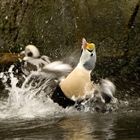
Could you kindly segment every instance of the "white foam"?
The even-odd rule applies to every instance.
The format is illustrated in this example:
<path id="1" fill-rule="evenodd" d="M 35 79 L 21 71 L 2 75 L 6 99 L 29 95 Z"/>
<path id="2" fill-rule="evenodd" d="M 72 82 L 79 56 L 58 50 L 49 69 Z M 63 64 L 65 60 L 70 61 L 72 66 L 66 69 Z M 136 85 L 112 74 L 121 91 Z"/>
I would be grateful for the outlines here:
<path id="1" fill-rule="evenodd" d="M 52 91 L 52 81 L 54 82 L 55 81 L 54 77 L 50 73 L 46 73 L 38 71 L 32 71 L 29 75 L 24 77 L 22 82 L 20 86 L 17 86 L 20 81 L 14 76 L 13 71 L 13 67 L 15 66 L 11 66 L 8 72 L 9 73 L 0 73 L 0 78 L 3 78 L 2 82 L 5 83 L 6 87 L 5 87 L 8 92 L 8 97 L 0 100 L 0 119 L 15 118 L 22 118 L 20 119 L 27 118 L 38 118 L 43 117 L 47 118 L 52 117 L 67 115 L 73 115 L 78 113 L 78 111 L 73 107 L 69 107 L 65 109 L 64 109 L 50 99 L 50 95 Z M 83 112 L 87 112 L 93 110 L 94 112 L 94 104 L 92 105 L 93 102 L 84 101 L 82 105 L 84 107 Z M 6 84 L 6 83 L 9 78 L 11 80 L 10 84 Z M 61 63 L 57 63 L 58 65 L 60 64 L 61 66 Z"/>
<path id="2" fill-rule="evenodd" d="M 18 118 L 29 118 L 42 117 L 46 117 L 60 115 L 66 114 L 64 113 L 70 110 L 68 109 L 64 109 L 57 104 L 52 101 L 47 95 L 50 92 L 49 89 L 49 85 L 52 78 L 49 76 L 47 74 L 35 71 L 30 73 L 30 75 L 26 77 L 25 81 L 23 82 L 21 87 L 18 87 L 17 84 L 19 82 L 17 78 L 13 75 L 12 71 L 13 65 L 9 70 L 11 82 L 11 87 L 7 87 L 5 88 L 9 91 L 8 93 L 9 95 L 7 99 L 2 99 L 0 102 L 0 118 L 2 119 L 13 118 L 17 117 Z M 3 74 L 0 75 L 3 76 Z M 35 81 L 36 79 L 37 81 L 37 82 Z M 45 89 L 48 88 L 47 90 Z"/>
<path id="3" fill-rule="evenodd" d="M 56 72 L 60 72 L 67 73 L 71 71 L 72 69 L 72 68 L 69 64 L 65 64 L 61 61 L 55 61 L 47 65 L 42 69 L 45 70 L 50 71 L 54 72 L 52 71 Z"/>

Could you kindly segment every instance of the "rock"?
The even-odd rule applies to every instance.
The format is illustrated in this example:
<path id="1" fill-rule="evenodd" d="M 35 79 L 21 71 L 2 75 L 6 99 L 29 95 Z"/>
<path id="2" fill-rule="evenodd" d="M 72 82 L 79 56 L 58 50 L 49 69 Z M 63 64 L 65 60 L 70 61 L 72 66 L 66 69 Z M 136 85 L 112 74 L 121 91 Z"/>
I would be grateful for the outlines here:
<path id="1" fill-rule="evenodd" d="M 22 61 L 23 55 L 21 55 L 17 53 L 0 53 L 0 72 L 3 71 L 7 71 L 12 64 L 13 66 L 13 64 L 18 66 L 20 62 L 21 59 Z"/>
<path id="2" fill-rule="evenodd" d="M 0 53 L 0 64 L 5 64 L 5 65 L 14 63 L 18 61 L 23 58 L 23 56 L 17 53 Z"/>
<path id="3" fill-rule="evenodd" d="M 84 37 L 88 40 L 94 42 L 97 47 L 97 65 L 94 73 L 100 77 L 106 77 L 113 78 L 117 84 L 117 88 L 122 86 L 123 88 L 122 83 L 129 88 L 130 84 L 135 82 L 137 85 L 134 87 L 139 87 L 138 82 L 140 78 L 140 69 L 139 65 L 140 59 L 140 12 L 139 7 L 140 3 L 139 0 L 116 0 L 118 1 L 110 0 L 106 0 L 102 1 L 98 0 L 68 0 L 70 1 L 60 0 L 55 1 L 47 0 L 5 0 L 0 2 L 0 52 L 6 52 L 10 50 L 12 52 L 19 52 L 28 44 L 33 44 L 39 47 L 40 52 L 56 59 L 61 57 L 61 58 L 69 56 L 75 51 L 81 46 L 81 38 Z M 78 59 L 77 54 L 75 59 Z"/>

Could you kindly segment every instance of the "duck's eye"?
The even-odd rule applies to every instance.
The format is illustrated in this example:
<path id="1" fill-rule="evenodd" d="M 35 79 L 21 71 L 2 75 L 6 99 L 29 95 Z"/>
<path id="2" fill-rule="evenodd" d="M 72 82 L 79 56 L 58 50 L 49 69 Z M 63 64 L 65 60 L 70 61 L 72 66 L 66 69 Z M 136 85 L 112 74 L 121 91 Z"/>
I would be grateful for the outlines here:
<path id="1" fill-rule="evenodd" d="M 28 52 L 27 55 L 27 56 L 32 57 L 33 55 L 33 53 L 32 52 Z"/>
<path id="2" fill-rule="evenodd" d="M 94 51 L 92 50 L 86 49 L 90 52 Z"/>

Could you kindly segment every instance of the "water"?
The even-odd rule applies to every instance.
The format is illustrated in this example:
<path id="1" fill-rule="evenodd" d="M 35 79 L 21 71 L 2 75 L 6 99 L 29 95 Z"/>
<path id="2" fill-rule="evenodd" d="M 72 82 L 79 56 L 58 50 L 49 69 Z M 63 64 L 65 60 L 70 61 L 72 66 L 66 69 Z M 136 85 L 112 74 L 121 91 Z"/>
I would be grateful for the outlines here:
<path id="1" fill-rule="evenodd" d="M 35 140 L 33 139 L 42 140 L 63 140 L 100 140 L 140 140 L 140 117 L 139 105 L 135 101 L 129 101 L 132 105 L 125 105 L 129 102 L 121 102 L 122 106 L 117 110 L 109 113 L 98 113 L 94 111 L 92 112 L 87 109 L 82 111 L 78 111 L 72 107 L 64 109 L 59 106 L 55 103 L 49 98 L 49 94 L 51 94 L 51 89 L 52 81 L 53 77 L 38 71 L 32 72 L 29 76 L 23 77 L 23 84 L 18 85 L 19 80 L 14 75 L 12 71 L 13 66 L 10 67 L 8 75 L 10 79 L 10 85 L 6 84 L 7 78 L 3 72 L 0 76 L 2 77 L 8 91 L 8 98 L 1 98 L 0 103 L 0 139 L 13 140 Z"/>
<path id="2" fill-rule="evenodd" d="M 136 112 L 138 113 L 129 113 L 103 114 L 96 113 L 92 114 L 89 113 L 85 114 L 70 115 L 66 115 L 62 117 L 43 118 L 29 119 L 13 119 L 1 120 L 0 123 L 0 139 L 21 140 L 25 139 L 26 140 L 34 140 L 32 139 L 47 140 L 51 139 L 54 140 L 107 140 L 139 140 L 140 138 L 140 126 L 139 121 L 140 123 L 140 119 L 139 117 L 140 113 Z"/>

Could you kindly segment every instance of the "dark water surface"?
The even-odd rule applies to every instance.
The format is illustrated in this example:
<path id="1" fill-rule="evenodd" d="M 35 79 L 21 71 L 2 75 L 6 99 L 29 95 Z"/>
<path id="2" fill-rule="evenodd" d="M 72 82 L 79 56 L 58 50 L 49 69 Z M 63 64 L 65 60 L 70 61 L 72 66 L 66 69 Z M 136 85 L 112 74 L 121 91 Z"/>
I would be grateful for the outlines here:
<path id="1" fill-rule="evenodd" d="M 13 140 L 24 140 L 22 139 L 29 140 L 35 139 L 40 140 L 139 140 L 140 138 L 140 112 L 135 110 L 131 110 L 127 112 L 124 111 L 112 113 L 105 114 L 99 113 L 84 113 L 76 115 L 60 117 L 61 118 L 51 118 L 47 119 L 47 116 L 45 119 L 37 118 L 39 119 L 29 120 L 14 119 L 6 120 L 0 120 L 0 139 Z"/>

